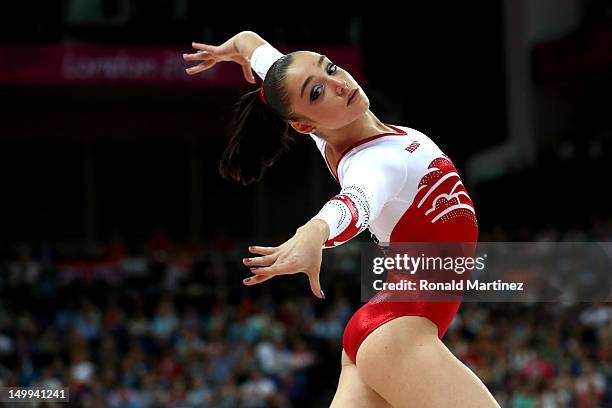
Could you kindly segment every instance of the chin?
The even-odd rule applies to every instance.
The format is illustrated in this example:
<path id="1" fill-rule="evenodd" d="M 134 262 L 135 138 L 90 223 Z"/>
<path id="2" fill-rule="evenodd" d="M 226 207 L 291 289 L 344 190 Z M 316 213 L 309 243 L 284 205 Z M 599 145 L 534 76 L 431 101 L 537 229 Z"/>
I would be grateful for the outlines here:
<path id="1" fill-rule="evenodd" d="M 364 98 L 364 100 L 360 101 L 359 102 L 358 111 L 356 115 L 356 116 L 360 116 L 367 113 L 369 109 L 370 105 L 370 104 L 369 100 Z"/>
<path id="2" fill-rule="evenodd" d="M 362 89 L 362 100 L 360 101 L 362 105 L 365 105 L 368 109 L 370 105 L 369 97 L 368 99 L 368 97 Z"/>

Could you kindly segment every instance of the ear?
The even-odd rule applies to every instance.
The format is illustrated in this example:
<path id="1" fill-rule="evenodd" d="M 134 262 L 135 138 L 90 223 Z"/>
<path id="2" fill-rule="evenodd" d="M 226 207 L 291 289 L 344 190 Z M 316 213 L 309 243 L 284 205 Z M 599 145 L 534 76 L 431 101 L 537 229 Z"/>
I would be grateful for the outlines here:
<path id="1" fill-rule="evenodd" d="M 315 126 L 306 122 L 305 122 L 290 120 L 289 123 L 293 128 L 295 130 L 300 133 L 306 134 L 313 133 L 316 131 Z"/>

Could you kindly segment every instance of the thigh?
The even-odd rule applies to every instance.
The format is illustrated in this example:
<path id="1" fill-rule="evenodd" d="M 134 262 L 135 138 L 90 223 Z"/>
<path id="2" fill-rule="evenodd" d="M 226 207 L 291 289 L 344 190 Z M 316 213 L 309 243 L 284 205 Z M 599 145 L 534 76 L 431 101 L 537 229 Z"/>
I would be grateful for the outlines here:
<path id="1" fill-rule="evenodd" d="M 395 407 L 443 408 L 453 407 L 474 408 L 500 408 L 493 397 L 478 377 L 455 357 L 438 338 L 435 324 L 424 317 L 412 316 L 405 316 L 390 321 L 377 328 L 364 340 L 357 354 L 357 369 L 362 380 Z"/>
<path id="2" fill-rule="evenodd" d="M 391 408 L 391 405 L 386 402 L 381 396 L 364 383 L 359 374 L 355 365 L 350 360 L 343 349 L 342 356 L 342 366 L 337 391 L 329 408 Z"/>

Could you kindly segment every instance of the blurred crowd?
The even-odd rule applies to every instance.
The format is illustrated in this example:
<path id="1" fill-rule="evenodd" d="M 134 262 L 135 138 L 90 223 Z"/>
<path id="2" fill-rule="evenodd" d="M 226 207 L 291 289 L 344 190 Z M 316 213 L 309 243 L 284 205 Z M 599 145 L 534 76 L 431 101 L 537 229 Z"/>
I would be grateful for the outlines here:
<path id="1" fill-rule="evenodd" d="M 324 301 L 313 298 L 304 275 L 276 279 L 248 289 L 240 284 L 246 273 L 239 260 L 247 255 L 241 246 L 225 237 L 207 245 L 177 244 L 159 230 L 140 248 L 128 248 L 118 237 L 105 245 L 72 251 L 58 248 L 16 246 L 3 252 L 0 277 L 0 387 L 69 387 L 71 406 L 127 408 L 154 407 L 327 407 L 337 386 L 343 328 L 359 304 L 359 243 L 351 243 L 326 252 L 321 281 L 328 297 Z M 612 406 L 612 303 L 463 303 L 444 340 L 451 351 L 478 374 L 504 408 L 551 408 L 562 407 L 599 408 Z M 612 238 L 611 222 L 599 223 L 597 230 L 560 233 L 542 229 L 530 239 L 567 240 Z M 515 240 L 500 228 L 481 235 L 481 240 Z"/>

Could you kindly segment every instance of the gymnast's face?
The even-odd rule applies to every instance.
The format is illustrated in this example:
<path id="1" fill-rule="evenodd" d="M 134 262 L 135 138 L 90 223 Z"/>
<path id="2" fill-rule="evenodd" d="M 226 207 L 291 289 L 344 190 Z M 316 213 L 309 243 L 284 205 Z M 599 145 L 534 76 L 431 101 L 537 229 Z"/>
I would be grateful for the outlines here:
<path id="1" fill-rule="evenodd" d="M 313 133 L 317 131 L 323 133 L 327 130 L 338 129 L 355 121 L 367 112 L 369 108 L 369 100 L 355 80 L 348 72 L 337 66 L 324 55 L 305 51 L 295 53 L 293 62 L 287 71 L 287 89 L 290 96 L 293 115 L 303 119 L 289 121 L 294 129 L 302 133 Z"/>

